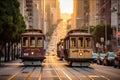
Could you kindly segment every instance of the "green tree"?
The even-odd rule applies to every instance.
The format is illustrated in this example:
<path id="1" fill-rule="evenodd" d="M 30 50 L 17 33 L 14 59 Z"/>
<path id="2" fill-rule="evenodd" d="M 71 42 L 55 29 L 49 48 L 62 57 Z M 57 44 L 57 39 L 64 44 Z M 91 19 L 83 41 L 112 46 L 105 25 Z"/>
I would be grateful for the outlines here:
<path id="1" fill-rule="evenodd" d="M 111 40 L 112 30 L 111 26 L 109 25 L 96 25 L 98 26 L 94 27 L 92 34 L 94 35 L 94 38 L 95 42 L 100 42 L 100 38 L 103 37 L 105 38 L 105 32 L 108 32 L 107 33 L 107 39 L 110 40 Z M 105 31 L 105 27 L 108 27 L 106 29 L 108 30 L 106 31 Z"/>
<path id="2" fill-rule="evenodd" d="M 4 53 L 8 56 L 9 56 L 9 49 L 11 44 L 19 41 L 20 39 L 20 35 L 24 30 L 26 26 L 25 27 L 25 23 L 21 14 L 20 13 L 19 8 L 19 4 L 17 0 L 0 0 L 0 52 L 4 49 L 2 48 L 6 48 L 6 43 L 8 43 L 8 54 Z"/>
<path id="3" fill-rule="evenodd" d="M 112 32 L 112 29 L 110 25 L 103 25 L 102 23 L 101 25 L 97 25 L 93 28 L 92 34 L 93 34 L 94 37 L 94 46 L 96 44 L 96 42 L 101 43 L 100 39 L 102 37 L 104 38 L 104 43 L 103 44 L 105 45 L 105 32 L 107 32 L 107 40 L 111 40 L 112 33 L 114 33 Z M 105 29 L 106 26 L 106 29 Z M 108 47 L 108 45 L 107 46 Z M 107 30 L 106 29 L 107 29 Z M 105 30 L 106 30 L 106 31 Z M 110 47 L 109 47 L 110 48 Z M 109 49 L 108 49 L 109 50 Z"/>

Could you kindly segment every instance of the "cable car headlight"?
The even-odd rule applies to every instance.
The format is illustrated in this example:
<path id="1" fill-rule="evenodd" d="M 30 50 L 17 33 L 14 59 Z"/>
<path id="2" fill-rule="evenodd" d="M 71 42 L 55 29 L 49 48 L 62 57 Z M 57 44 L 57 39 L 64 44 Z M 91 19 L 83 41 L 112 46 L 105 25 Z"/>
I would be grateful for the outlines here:
<path id="1" fill-rule="evenodd" d="M 84 54 L 80 52 L 79 55 L 82 56 Z"/>
<path id="2" fill-rule="evenodd" d="M 32 56 L 34 53 L 35 52 L 31 52 Z"/>

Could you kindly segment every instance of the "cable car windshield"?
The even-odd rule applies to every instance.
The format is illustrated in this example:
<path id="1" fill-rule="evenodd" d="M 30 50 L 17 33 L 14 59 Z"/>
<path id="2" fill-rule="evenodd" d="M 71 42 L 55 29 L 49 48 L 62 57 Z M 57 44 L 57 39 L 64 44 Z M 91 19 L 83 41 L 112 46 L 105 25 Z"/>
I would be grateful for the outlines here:
<path id="1" fill-rule="evenodd" d="M 71 37 L 70 40 L 70 47 L 73 48 L 91 48 L 92 47 L 91 43 L 92 45 L 92 38 L 90 37 Z"/>
<path id="2" fill-rule="evenodd" d="M 44 41 L 43 37 L 34 36 L 26 37 L 25 35 L 22 39 L 22 46 L 25 47 L 43 47 L 44 45 Z"/>
<path id="3" fill-rule="evenodd" d="M 35 47 L 35 37 L 30 37 L 30 47 Z"/>
<path id="4" fill-rule="evenodd" d="M 28 37 L 23 37 L 23 46 L 29 47 L 28 46 Z"/>
<path id="5" fill-rule="evenodd" d="M 71 41 L 70 47 L 73 48 L 77 48 L 77 42 L 76 37 L 72 37 L 70 41 Z"/>
<path id="6" fill-rule="evenodd" d="M 79 37 L 78 42 L 78 47 L 81 47 L 79 48 L 84 47 L 83 43 L 84 43 L 83 41 L 83 37 Z"/>
<path id="7" fill-rule="evenodd" d="M 88 48 L 90 47 L 91 49 L 91 37 L 86 37 L 85 40 L 85 47 Z"/>
<path id="8" fill-rule="evenodd" d="M 37 40 L 37 47 L 42 47 L 43 45 L 43 41 L 42 37 L 38 37 Z"/>

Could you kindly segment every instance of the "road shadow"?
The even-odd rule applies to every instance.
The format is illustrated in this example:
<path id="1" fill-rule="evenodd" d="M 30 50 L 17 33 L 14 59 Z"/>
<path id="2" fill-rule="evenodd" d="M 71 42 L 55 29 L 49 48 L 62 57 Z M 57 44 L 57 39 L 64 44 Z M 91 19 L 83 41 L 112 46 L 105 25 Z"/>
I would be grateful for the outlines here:
<path id="1" fill-rule="evenodd" d="M 83 66 L 77 65 L 71 66 L 66 64 L 65 66 L 71 68 L 83 68 L 94 69 L 93 67 L 89 66 Z"/>

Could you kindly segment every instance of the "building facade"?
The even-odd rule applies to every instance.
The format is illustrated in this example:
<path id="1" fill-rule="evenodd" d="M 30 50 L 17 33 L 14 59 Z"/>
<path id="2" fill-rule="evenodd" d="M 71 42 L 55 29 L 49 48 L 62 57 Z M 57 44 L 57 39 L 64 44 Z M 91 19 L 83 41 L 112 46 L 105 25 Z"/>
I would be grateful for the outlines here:
<path id="1" fill-rule="evenodd" d="M 89 20 L 89 0 L 76 0 L 72 1 L 74 2 L 74 7 L 73 12 L 74 10 L 73 15 L 74 19 L 73 17 L 74 20 L 73 20 L 75 24 L 76 28 L 81 28 L 79 29 L 84 28 L 88 28 Z"/>
<path id="2" fill-rule="evenodd" d="M 113 35 L 112 39 L 113 47 L 114 48 L 118 47 L 119 49 L 120 45 L 120 0 L 111 0 L 111 26 L 113 30 Z"/>
<path id="3" fill-rule="evenodd" d="M 42 0 L 18 0 L 20 4 L 20 11 L 24 18 L 26 24 L 26 28 L 28 29 L 31 28 L 35 29 L 39 29 L 43 30 L 44 28 L 43 29 L 43 24 L 42 19 L 44 19 L 40 16 L 43 16 L 43 12 L 41 8 L 42 8 L 41 5 Z"/>
<path id="4" fill-rule="evenodd" d="M 98 16 L 97 16 L 99 8 L 98 7 L 98 3 L 99 5 L 98 0 L 90 0 L 89 5 L 89 26 L 96 26 L 98 23 Z"/>
<path id="5" fill-rule="evenodd" d="M 48 39 L 49 40 L 53 32 L 57 26 L 58 22 L 60 18 L 60 11 L 59 0 L 44 0 L 45 2 L 45 15 L 46 29 L 46 35 Z"/>
<path id="6" fill-rule="evenodd" d="M 98 10 L 99 8 L 98 14 L 99 20 L 99 24 L 111 24 L 111 0 L 99 0 L 98 6 L 99 4 Z"/>

